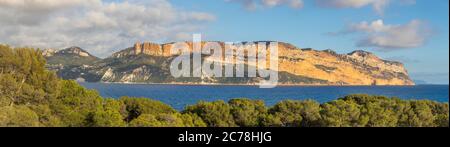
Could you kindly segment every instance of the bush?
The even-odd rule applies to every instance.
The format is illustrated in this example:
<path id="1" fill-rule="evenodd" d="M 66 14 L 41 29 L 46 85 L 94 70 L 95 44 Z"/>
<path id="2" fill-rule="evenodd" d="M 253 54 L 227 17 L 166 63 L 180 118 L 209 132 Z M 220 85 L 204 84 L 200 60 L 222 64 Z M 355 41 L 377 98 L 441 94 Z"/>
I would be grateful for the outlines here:
<path id="1" fill-rule="evenodd" d="M 174 113 L 172 114 L 160 114 L 156 115 L 150 114 L 143 114 L 141 115 L 137 118 L 131 121 L 129 124 L 130 127 L 203 127 L 207 125 L 198 117 L 192 117 L 192 115 L 186 114 Z"/>
<path id="2" fill-rule="evenodd" d="M 3 127 L 37 127 L 42 125 L 39 122 L 39 118 L 37 114 L 27 107 L 25 106 L 3 106 L 5 107 L 0 107 L 0 126 Z"/>
<path id="3" fill-rule="evenodd" d="M 165 113 L 174 113 L 177 111 L 176 110 L 169 106 L 159 101 L 152 100 L 147 98 L 135 98 L 123 97 L 119 100 L 125 105 L 125 110 L 126 116 L 125 121 L 130 122 L 134 119 L 138 118 L 141 114 L 150 114 L 155 115 Z"/>
<path id="4" fill-rule="evenodd" d="M 183 121 L 184 126 L 187 127 L 206 127 L 207 125 L 198 115 L 194 114 L 187 113 L 185 114 L 181 114 L 180 116 Z"/>
<path id="5" fill-rule="evenodd" d="M 157 120 L 155 116 L 151 114 L 144 114 L 137 117 L 137 118 L 132 120 L 129 124 L 130 127 L 156 127 L 161 126 L 161 123 Z"/>
<path id="6" fill-rule="evenodd" d="M 66 81 L 64 80 L 60 82 L 61 88 L 59 94 L 57 98 L 51 101 L 50 106 L 54 114 L 59 117 L 62 122 L 64 126 L 78 127 L 87 126 L 95 126 L 95 122 L 93 122 L 93 117 L 96 111 L 103 108 L 103 98 L 99 96 L 99 94 L 95 91 L 86 89 L 74 81 Z"/>
<path id="7" fill-rule="evenodd" d="M 195 114 L 202 118 L 202 119 L 208 126 L 213 127 L 233 127 L 237 126 L 234 121 L 233 117 L 230 112 L 230 106 L 226 103 L 223 101 L 217 101 L 215 102 L 200 102 L 197 104 L 192 106 L 188 106 L 184 112 L 184 113 L 188 113 Z"/>
<path id="8" fill-rule="evenodd" d="M 322 126 L 339 127 L 357 127 L 364 126 L 366 125 L 369 118 L 365 117 L 360 117 L 361 115 L 359 105 L 352 101 L 346 101 L 341 99 L 335 101 L 323 104 L 322 107 L 321 115 L 323 120 L 322 122 Z"/>
<path id="9" fill-rule="evenodd" d="M 49 105 L 32 105 L 34 106 L 30 106 L 30 109 L 36 113 L 39 119 L 40 125 L 46 127 L 58 127 L 63 126 L 62 122 L 61 122 L 60 118 L 52 113 L 52 110 Z"/>
<path id="10" fill-rule="evenodd" d="M 261 125 L 265 127 L 280 127 L 284 126 L 284 125 L 279 116 L 277 116 L 270 114 L 268 114 L 264 116 L 263 117 L 261 120 Z"/>
<path id="11" fill-rule="evenodd" d="M 105 99 L 103 102 L 103 106 L 91 114 L 91 124 L 88 126 L 112 127 L 121 127 L 126 126 L 124 119 L 127 116 L 123 116 L 121 112 L 125 111 L 125 105 L 120 101 L 115 100 L 111 99 Z"/>
<path id="12" fill-rule="evenodd" d="M 239 99 L 233 99 L 229 101 L 229 104 L 231 108 L 231 110 L 230 110 L 236 124 L 239 126 L 254 127 L 261 126 L 261 119 L 266 115 L 267 111 L 264 102 L 260 100 Z"/>
<path id="13" fill-rule="evenodd" d="M 273 115 L 276 117 L 274 118 L 279 118 L 282 124 L 282 126 L 291 127 L 307 127 L 318 126 L 321 118 L 320 113 L 320 104 L 317 102 L 312 100 L 300 101 L 296 101 L 289 100 L 285 101 L 282 101 L 278 103 L 270 109 L 269 110 L 269 114 Z"/>

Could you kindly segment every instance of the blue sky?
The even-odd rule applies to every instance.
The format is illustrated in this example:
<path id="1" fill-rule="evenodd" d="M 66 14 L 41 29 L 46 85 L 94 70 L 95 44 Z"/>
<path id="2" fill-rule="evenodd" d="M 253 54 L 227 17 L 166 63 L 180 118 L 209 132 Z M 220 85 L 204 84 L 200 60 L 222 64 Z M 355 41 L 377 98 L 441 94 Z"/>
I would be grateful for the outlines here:
<path id="1" fill-rule="evenodd" d="M 232 3 L 216 0 L 212 1 L 200 0 L 172 0 L 173 3 L 183 9 L 196 10 L 206 12 L 214 15 L 217 19 L 210 23 L 206 29 L 199 32 L 203 34 L 206 39 L 211 40 L 241 41 L 256 40 L 275 40 L 289 42 L 294 44 L 299 47 L 304 48 L 309 47 L 317 49 L 332 49 L 340 53 L 347 53 L 357 49 L 361 49 L 370 51 L 383 58 L 391 60 L 398 60 L 404 63 L 411 75 L 416 80 L 424 80 L 430 83 L 448 84 L 449 78 L 449 14 L 449 0 L 418 0 L 413 4 L 406 4 L 399 1 L 393 2 L 385 8 L 382 15 L 376 13 L 371 6 L 367 6 L 360 8 L 331 8 L 318 6 L 315 2 L 310 0 L 304 1 L 305 5 L 302 9 L 293 9 L 283 5 L 271 8 L 263 7 L 254 10 L 242 9 L 243 6 L 237 3 Z M 377 49 L 377 47 L 360 47 L 356 45 L 357 35 L 343 35 L 337 36 L 329 35 L 330 32 L 336 32 L 341 30 L 349 24 L 365 21 L 370 22 L 381 18 L 385 24 L 390 24 L 397 25 L 406 24 L 413 20 L 419 20 L 425 23 L 432 33 L 424 44 L 416 47 L 404 48 Z"/>
<path id="2" fill-rule="evenodd" d="M 429 83 L 442 84 L 449 84 L 449 0 L 443 0 L 78 0 L 74 1 L 46 0 L 37 1 L 29 0 L 0 1 L 0 43 L 9 44 L 15 46 L 28 46 L 42 48 L 52 48 L 59 49 L 72 46 L 79 46 L 100 57 L 106 57 L 117 51 L 130 46 L 137 41 L 149 41 L 161 43 L 189 39 L 192 33 L 201 33 L 204 40 L 239 41 L 273 40 L 291 43 L 301 48 L 332 49 L 339 53 L 346 53 L 360 49 L 372 52 L 385 59 L 403 62 L 414 80 L 423 80 Z"/>

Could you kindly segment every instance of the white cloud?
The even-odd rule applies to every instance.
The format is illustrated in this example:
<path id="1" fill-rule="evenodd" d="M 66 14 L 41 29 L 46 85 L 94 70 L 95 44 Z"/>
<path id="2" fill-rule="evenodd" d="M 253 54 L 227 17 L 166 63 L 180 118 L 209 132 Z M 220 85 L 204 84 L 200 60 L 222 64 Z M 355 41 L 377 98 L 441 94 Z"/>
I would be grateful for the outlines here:
<path id="1" fill-rule="evenodd" d="M 253 10 L 259 7 L 268 7 L 268 8 L 285 5 L 296 9 L 302 8 L 304 5 L 303 0 L 226 0 L 224 1 L 231 2 L 237 2 L 242 4 L 245 8 L 249 10 Z"/>
<path id="2" fill-rule="evenodd" d="M 399 4 L 403 4 L 408 5 L 415 4 L 416 0 L 400 0 L 396 1 L 390 0 L 314 0 L 316 4 L 323 7 L 332 8 L 360 8 L 368 6 L 371 6 L 379 15 L 383 15 L 384 9 L 392 3 L 396 2 Z M 304 0 L 224 0 L 227 2 L 236 2 L 242 4 L 246 9 L 250 10 L 254 10 L 261 7 L 266 7 L 270 8 L 272 7 L 286 5 L 292 8 L 304 8 Z"/>
<path id="3" fill-rule="evenodd" d="M 72 0 L 68 1 L 56 0 L 0 0 L 0 16 L 2 16 L 1 20 L 5 23 L 19 23 L 23 25 L 34 25 L 43 21 L 47 21 L 47 18 L 51 16 L 51 14 L 65 9 L 93 5 L 97 5 L 101 2 L 98 0 Z"/>
<path id="4" fill-rule="evenodd" d="M 316 0 L 317 3 L 322 6 L 336 8 L 360 8 L 371 5 L 375 11 L 379 14 L 383 14 L 384 8 L 389 4 L 391 0 Z"/>
<path id="5" fill-rule="evenodd" d="M 97 55 L 104 56 L 111 54 L 112 51 L 124 48 L 130 46 L 136 41 L 171 41 L 179 39 L 185 39 L 187 34 L 201 30 L 206 22 L 214 21 L 215 17 L 208 13 L 180 10 L 171 5 L 167 0 L 158 0 L 136 1 L 132 0 L 117 2 L 110 2 L 99 0 L 73 0 L 69 1 L 55 0 L 0 0 L 0 38 L 2 38 L 2 42 L 16 46 L 28 46 L 44 48 L 62 48 L 74 45 L 80 46 Z"/>
<path id="6" fill-rule="evenodd" d="M 68 7 L 71 7 L 79 5 L 89 5 L 101 2 L 98 0 L 72 0 L 68 1 L 54 0 L 0 0 L 0 7 L 2 7 L 14 9 L 19 9 L 22 11 L 52 11 L 60 9 L 64 9 Z"/>
<path id="7" fill-rule="evenodd" d="M 303 1 L 301 0 L 262 0 L 263 5 L 267 6 L 272 7 L 280 5 L 287 5 L 293 8 L 299 8 L 303 7 Z"/>
<path id="8" fill-rule="evenodd" d="M 426 43 L 426 42 L 431 35 L 431 31 L 423 21 L 417 20 L 413 20 L 406 24 L 400 25 L 386 25 L 383 20 L 376 20 L 372 22 L 363 22 L 355 24 L 351 24 L 347 29 L 336 34 L 342 34 L 357 33 L 361 35 L 361 38 L 357 41 L 357 45 L 361 47 L 374 47 L 382 49 L 391 49 L 412 48 L 419 47 Z"/>

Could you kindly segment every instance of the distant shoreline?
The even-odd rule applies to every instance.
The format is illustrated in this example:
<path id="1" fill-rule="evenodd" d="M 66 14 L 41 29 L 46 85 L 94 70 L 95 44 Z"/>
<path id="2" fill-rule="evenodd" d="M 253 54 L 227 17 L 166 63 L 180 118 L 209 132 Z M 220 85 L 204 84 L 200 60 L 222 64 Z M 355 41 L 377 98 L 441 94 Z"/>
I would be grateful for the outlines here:
<path id="1" fill-rule="evenodd" d="M 143 83 L 137 82 L 132 83 L 118 82 L 83 82 L 77 81 L 80 83 L 109 84 L 114 84 L 135 85 L 169 85 L 190 86 L 260 86 L 257 84 L 236 84 L 216 83 L 149 83 L 141 82 Z M 277 84 L 277 87 L 293 87 L 297 86 L 312 87 L 325 87 L 329 86 L 340 87 L 356 87 L 360 86 L 371 87 L 386 86 L 399 87 L 412 86 L 410 87 L 416 86 L 433 85 L 442 86 L 449 85 L 447 84 L 427 84 L 407 85 L 349 85 L 329 84 Z"/>

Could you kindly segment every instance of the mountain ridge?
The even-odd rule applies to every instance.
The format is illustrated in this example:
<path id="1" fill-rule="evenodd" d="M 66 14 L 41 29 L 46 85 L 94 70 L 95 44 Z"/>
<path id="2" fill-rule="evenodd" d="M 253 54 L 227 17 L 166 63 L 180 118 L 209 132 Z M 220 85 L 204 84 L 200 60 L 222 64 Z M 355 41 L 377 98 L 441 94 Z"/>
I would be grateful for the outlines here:
<path id="1" fill-rule="evenodd" d="M 402 63 L 395 61 L 390 61 L 382 59 L 372 53 L 362 50 L 358 50 L 345 54 L 339 54 L 330 49 L 321 51 L 308 48 L 301 49 L 289 43 L 279 42 L 279 84 L 282 85 L 414 85 L 407 71 Z M 137 42 L 132 46 L 116 52 L 110 56 L 103 59 L 90 60 L 88 64 L 82 64 L 60 65 L 57 69 L 53 69 L 64 79 L 81 79 L 91 82 L 139 83 L 199 84 L 234 84 L 251 85 L 258 82 L 257 78 L 252 78 L 248 77 L 231 79 L 231 78 L 204 77 L 200 78 L 172 78 L 169 69 L 170 62 L 175 58 L 168 51 L 175 42 L 161 44 L 148 42 L 141 43 Z M 59 63 L 50 61 L 49 66 L 54 66 Z M 193 42 L 186 42 L 192 50 Z M 84 55 L 92 55 L 80 48 Z M 223 47 L 225 42 L 215 41 Z M 256 41 L 253 43 L 264 42 L 268 43 L 273 41 Z M 207 42 L 202 42 L 202 46 Z"/>

